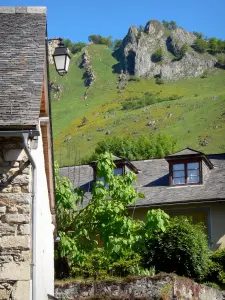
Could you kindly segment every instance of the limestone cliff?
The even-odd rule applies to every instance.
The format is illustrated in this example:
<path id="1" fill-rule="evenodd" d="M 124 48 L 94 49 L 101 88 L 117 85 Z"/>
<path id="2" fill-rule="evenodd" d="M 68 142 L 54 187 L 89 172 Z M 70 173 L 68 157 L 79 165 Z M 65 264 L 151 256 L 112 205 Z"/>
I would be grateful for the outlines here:
<path id="1" fill-rule="evenodd" d="M 198 53 L 191 47 L 196 38 L 194 34 L 187 31 L 180 27 L 170 30 L 166 29 L 161 23 L 155 20 L 152 20 L 147 23 L 143 31 L 140 32 L 134 25 L 130 27 L 127 34 L 123 40 L 120 50 L 120 58 L 123 70 L 128 73 L 137 76 L 152 77 L 156 76 L 161 77 L 166 80 L 176 80 L 180 78 L 198 76 L 202 75 L 205 69 L 212 69 L 217 61 L 215 57 L 207 53 L 201 54 Z M 159 48 L 162 54 L 162 57 L 160 61 L 154 60 L 154 54 Z M 182 48 L 185 44 L 186 51 L 181 55 Z"/>

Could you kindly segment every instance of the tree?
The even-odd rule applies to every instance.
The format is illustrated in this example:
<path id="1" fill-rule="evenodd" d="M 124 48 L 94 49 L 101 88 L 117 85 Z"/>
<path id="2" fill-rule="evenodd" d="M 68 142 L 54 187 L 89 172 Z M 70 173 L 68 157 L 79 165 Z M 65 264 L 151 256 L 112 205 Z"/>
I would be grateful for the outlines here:
<path id="1" fill-rule="evenodd" d="M 112 38 L 111 36 L 107 37 L 104 37 L 100 35 L 90 35 L 88 38 L 89 42 L 91 42 L 95 44 L 99 44 L 106 45 L 109 47 L 112 47 L 113 43 Z"/>
<path id="2" fill-rule="evenodd" d="M 136 138 L 132 136 L 128 137 L 119 137 L 107 138 L 97 143 L 94 154 L 89 161 L 97 159 L 99 155 L 106 152 L 110 152 L 117 156 L 123 157 L 130 160 L 134 160 L 156 158 L 161 158 L 175 151 L 176 143 L 177 143 L 175 139 L 169 136 L 161 134 L 156 134 L 152 136 L 141 136 Z"/>
<path id="3" fill-rule="evenodd" d="M 173 30 L 177 28 L 177 25 L 175 21 L 171 20 L 170 22 L 163 20 L 162 23 L 165 28 L 169 30 Z"/>
<path id="4" fill-rule="evenodd" d="M 194 50 L 195 50 L 200 53 L 205 53 L 207 51 L 208 47 L 208 43 L 207 41 L 200 38 L 197 38 L 194 42 L 193 46 Z"/>
<path id="5" fill-rule="evenodd" d="M 197 38 L 202 39 L 204 38 L 204 36 L 201 32 L 193 31 L 193 33 Z"/>
<path id="6" fill-rule="evenodd" d="M 113 41 L 113 46 L 112 44 L 113 51 L 115 51 L 119 49 L 122 43 L 122 39 L 117 39 Z"/>
<path id="7" fill-rule="evenodd" d="M 72 45 L 72 43 L 70 39 L 63 39 L 64 46 L 70 49 L 71 49 Z"/>
<path id="8" fill-rule="evenodd" d="M 218 49 L 217 40 L 215 37 L 213 37 L 209 39 L 209 49 L 212 54 L 215 54 L 216 53 Z"/>
<path id="9" fill-rule="evenodd" d="M 86 45 L 86 43 L 82 42 L 76 42 L 78 43 L 73 43 L 71 48 L 71 52 L 74 54 L 75 54 L 81 51 Z"/>
<path id="10" fill-rule="evenodd" d="M 150 211 L 146 217 L 146 223 L 133 219 L 128 214 L 126 207 L 134 204 L 138 197 L 144 198 L 143 194 L 137 192 L 134 188 L 132 184 L 135 179 L 135 175 L 131 172 L 127 173 L 123 176 L 114 176 L 114 170 L 115 166 L 111 154 L 105 153 L 99 156 L 97 167 L 97 178 L 101 178 L 94 185 L 88 204 L 83 208 L 76 212 L 74 210 L 74 206 L 71 195 L 71 186 L 69 183 L 69 191 L 67 195 L 63 189 L 68 183 L 63 177 L 63 183 L 57 178 L 58 183 L 56 188 L 61 190 L 57 194 L 61 200 L 56 202 L 57 206 L 57 212 L 66 211 L 65 217 L 69 219 L 64 224 L 60 222 L 59 233 L 61 240 L 60 247 L 57 253 L 57 258 L 65 259 L 80 265 L 84 264 L 89 254 L 98 253 L 100 244 L 106 257 L 111 257 L 111 261 L 116 262 L 126 255 L 135 256 L 135 250 L 139 249 L 144 237 L 149 237 L 153 228 L 164 231 L 168 223 L 168 215 L 160 210 Z M 75 193 L 75 201 L 78 206 L 82 204 L 84 200 L 84 193 L 78 188 Z M 67 199 L 62 199 L 63 194 Z M 67 207 L 62 207 L 63 202 Z"/>

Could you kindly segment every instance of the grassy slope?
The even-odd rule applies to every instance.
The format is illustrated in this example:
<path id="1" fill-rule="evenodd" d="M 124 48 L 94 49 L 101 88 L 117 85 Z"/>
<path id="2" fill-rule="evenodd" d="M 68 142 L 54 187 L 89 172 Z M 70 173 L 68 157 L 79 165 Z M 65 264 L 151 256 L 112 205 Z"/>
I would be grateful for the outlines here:
<path id="1" fill-rule="evenodd" d="M 72 60 L 69 72 L 65 77 L 58 77 L 52 67 L 51 79 L 62 86 L 63 90 L 58 101 L 52 100 L 54 147 L 56 159 L 63 165 L 78 163 L 81 159 L 90 155 L 98 141 L 105 138 L 107 129 L 111 131 L 110 136 L 121 135 L 130 135 L 133 131 L 137 131 L 136 135 L 147 135 L 152 133 L 152 127 L 146 126 L 147 122 L 155 120 L 157 129 L 153 132 L 160 132 L 175 136 L 178 140 L 178 149 L 189 146 L 207 153 L 218 153 L 225 152 L 225 143 L 224 139 L 225 127 L 225 116 L 221 116 L 225 111 L 225 71 L 217 70 L 206 79 L 196 78 L 158 85 L 153 80 L 142 79 L 138 82 L 129 82 L 121 94 L 117 92 L 117 84 L 118 74 L 112 73 L 112 66 L 118 62 L 112 56 L 110 51 L 107 47 L 98 45 L 91 45 L 87 48 L 96 77 L 96 80 L 89 90 L 87 100 L 82 99 L 86 89 L 82 80 L 83 70 L 78 67 L 82 59 L 80 54 L 75 55 Z M 128 98 L 143 98 L 145 92 L 151 92 L 162 98 L 175 94 L 182 97 L 180 100 L 167 101 L 131 111 L 121 111 L 121 102 Z M 200 146 L 199 142 L 206 138 L 209 142 L 207 146 Z M 88 120 L 83 127 L 76 127 L 82 124 L 83 116 Z M 69 142 L 64 142 L 68 136 L 72 136 Z M 96 131 L 101 127 L 105 129 L 102 131 Z M 211 99 L 216 96 L 215 100 Z"/>

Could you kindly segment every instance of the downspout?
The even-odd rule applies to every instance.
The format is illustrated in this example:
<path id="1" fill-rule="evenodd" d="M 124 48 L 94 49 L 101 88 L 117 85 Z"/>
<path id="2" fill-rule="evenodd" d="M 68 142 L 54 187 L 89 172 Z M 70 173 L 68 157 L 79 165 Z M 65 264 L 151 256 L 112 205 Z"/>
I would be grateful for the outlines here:
<path id="1" fill-rule="evenodd" d="M 37 181 L 37 171 L 35 162 L 28 148 L 27 144 L 29 135 L 27 134 L 29 133 L 23 133 L 22 136 L 23 139 L 24 149 L 28 158 L 31 163 L 32 167 L 32 192 L 31 196 L 32 200 L 32 263 L 31 261 L 32 271 L 31 275 L 32 279 L 32 300 L 36 300 L 36 282 L 37 278 L 36 273 L 36 243 L 37 239 L 36 230 L 37 225 L 36 210 L 36 201 Z"/>

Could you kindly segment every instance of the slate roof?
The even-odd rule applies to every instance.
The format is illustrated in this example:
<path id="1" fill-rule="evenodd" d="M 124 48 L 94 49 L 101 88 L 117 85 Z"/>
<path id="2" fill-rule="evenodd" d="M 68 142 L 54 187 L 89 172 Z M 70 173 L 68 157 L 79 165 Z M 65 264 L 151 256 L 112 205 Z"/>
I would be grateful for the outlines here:
<path id="1" fill-rule="evenodd" d="M 180 156 L 187 155 L 191 155 L 202 154 L 201 152 L 197 151 L 187 147 L 187 148 L 184 149 L 175 153 L 169 155 L 166 157 Z"/>
<path id="2" fill-rule="evenodd" d="M 0 127 L 18 126 L 20 127 L 37 125 L 40 111 L 40 105 L 43 79 L 45 55 L 46 17 L 46 8 L 42 7 L 0 7 L 0 84 Z"/>
<path id="3" fill-rule="evenodd" d="M 146 197 L 137 201 L 135 207 L 151 207 L 163 205 L 183 204 L 188 203 L 194 203 L 206 201 L 225 201 L 225 154 L 216 154 L 212 155 L 207 155 L 207 157 L 211 162 L 215 168 L 210 169 L 202 185 L 169 186 L 169 167 L 168 162 L 164 159 L 159 159 L 136 161 L 132 161 L 132 164 L 141 171 L 137 175 L 137 182 L 136 187 L 138 191 L 144 193 Z M 88 165 L 81 165 L 83 166 L 65 167 L 60 169 L 61 175 L 66 176 L 71 180 L 75 188 L 79 186 L 83 187 L 87 191 L 86 198 L 86 204 L 90 196 L 88 192 L 90 192 L 93 184 L 93 169 Z"/>

